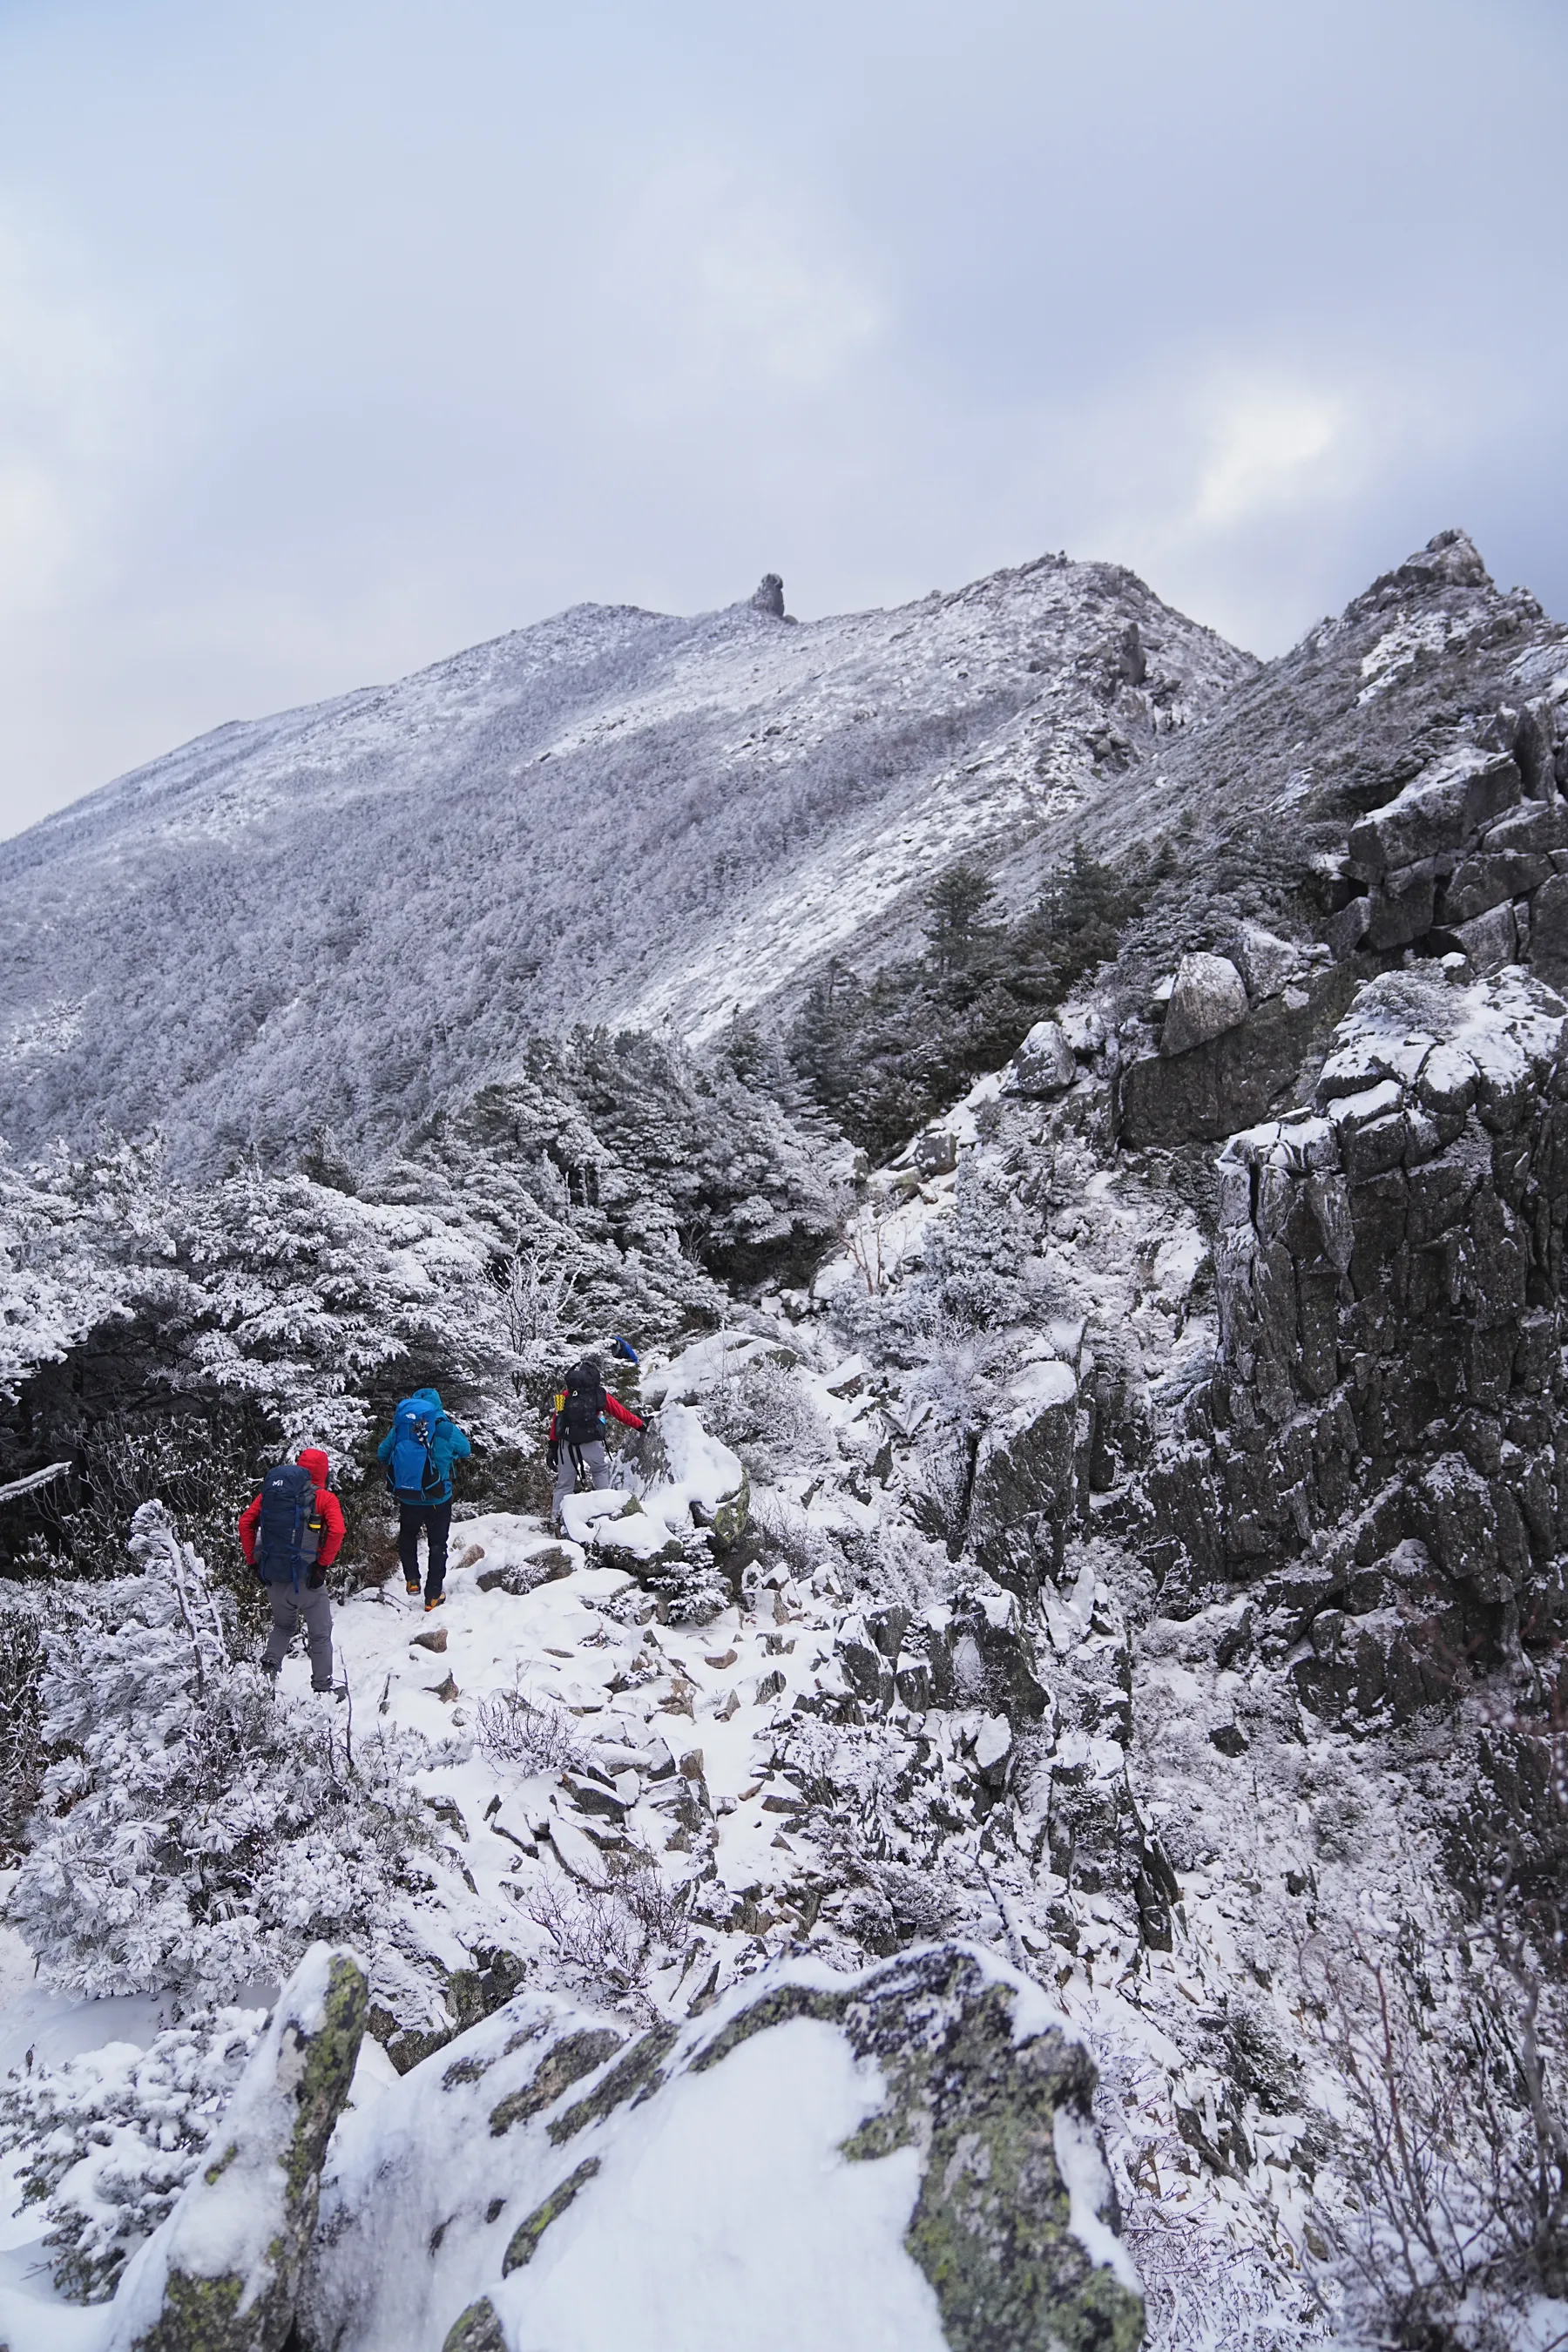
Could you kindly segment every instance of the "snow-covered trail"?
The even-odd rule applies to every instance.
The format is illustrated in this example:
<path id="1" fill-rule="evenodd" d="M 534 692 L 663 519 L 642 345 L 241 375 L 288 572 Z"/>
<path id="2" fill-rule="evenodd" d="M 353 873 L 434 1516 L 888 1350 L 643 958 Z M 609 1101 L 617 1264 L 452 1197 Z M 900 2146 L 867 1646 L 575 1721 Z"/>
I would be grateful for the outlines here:
<path id="1" fill-rule="evenodd" d="M 657 1625 L 650 1601 L 629 1625 L 608 1612 L 611 1604 L 641 1596 L 629 1570 L 596 1566 L 579 1546 L 553 1543 L 539 1520 L 495 1513 L 464 1522 L 444 1608 L 429 1615 L 396 1584 L 358 1597 L 336 1613 L 338 1649 L 356 1715 L 382 1714 L 433 1740 L 474 1729 L 485 1700 L 516 1691 L 570 1730 L 584 1768 L 610 1783 L 591 1812 L 563 1790 L 560 1766 L 530 1772 L 477 1742 L 465 1760 L 437 1764 L 419 1777 L 496 1927 L 537 1942 L 526 1906 L 541 1872 L 563 1872 L 590 1890 L 608 1884 L 605 1853 L 638 1847 L 664 1859 L 682 1783 L 701 1781 L 715 1821 L 717 1882 L 733 1891 L 786 1876 L 790 1849 L 767 1800 L 773 1734 L 812 1683 L 811 1662 L 830 1637 L 825 1612 L 814 1640 L 795 1638 L 800 1596 L 769 1588 L 763 1612 L 734 1605 L 701 1626 Z M 480 1574 L 526 1565 L 544 1552 L 571 1570 L 521 1595 L 479 1586 Z M 301 1656 L 284 1668 L 303 1685 L 309 1670 Z M 446 1634 L 438 1654 L 425 1644 Z"/>

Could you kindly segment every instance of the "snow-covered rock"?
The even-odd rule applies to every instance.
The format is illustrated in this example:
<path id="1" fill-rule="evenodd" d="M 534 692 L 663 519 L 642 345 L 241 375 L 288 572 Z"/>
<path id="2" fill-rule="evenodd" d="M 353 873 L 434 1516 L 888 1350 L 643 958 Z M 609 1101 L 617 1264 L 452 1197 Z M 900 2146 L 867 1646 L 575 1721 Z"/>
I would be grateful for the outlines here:
<path id="1" fill-rule="evenodd" d="M 367 1990 L 364 1974 L 352 1955 L 322 1946 L 311 1948 L 292 1976 L 212 2138 L 208 2160 L 186 2188 L 171 2215 L 132 2263 L 114 2301 L 101 2352 L 277 2352 L 289 2333 L 302 2266 L 316 2226 L 322 2162 L 353 2078 L 365 2019 Z"/>
<path id="2" fill-rule="evenodd" d="M 1248 1006 L 1247 989 L 1239 971 L 1230 959 L 1212 952 L 1184 955 L 1176 972 L 1161 1034 L 1161 1052 L 1169 1057 L 1181 1055 L 1247 1020 Z"/>
<path id="3" fill-rule="evenodd" d="M 1115 2233 L 1114 2200 L 1090 2113 L 1095 2072 L 1080 2040 L 1051 2001 L 987 1954 L 952 1947 L 915 1952 L 848 1978 L 799 1961 L 764 1972 L 683 2029 L 656 2024 L 642 2032 L 525 1994 L 346 2121 L 337 2138 L 301 2318 L 306 2347 L 366 2352 L 402 2343 L 511 2352 L 545 2342 L 566 2352 L 725 2352 L 740 2342 L 758 2352 L 942 2352 L 963 2347 L 1016 2352 L 1057 2339 L 1130 2352 L 1142 2336 L 1137 2279 Z"/>
<path id="4" fill-rule="evenodd" d="M 997 1579 L 1032 1605 L 1042 1577 L 1054 1575 L 1060 1565 L 1073 1507 L 1072 1480 L 1079 1383 L 1071 1365 L 1049 1360 L 1023 1366 L 1007 1387 L 1002 1409 L 981 1439 L 974 1466 L 969 1517 L 970 1536 L 976 1556 Z"/>
<path id="5" fill-rule="evenodd" d="M 1049 1097 L 1066 1090 L 1073 1082 L 1078 1071 L 1073 1048 L 1061 1024 L 1054 1019 L 1037 1023 L 1028 1033 L 1014 1059 L 1012 1082 L 1017 1092 L 1027 1097 Z"/>

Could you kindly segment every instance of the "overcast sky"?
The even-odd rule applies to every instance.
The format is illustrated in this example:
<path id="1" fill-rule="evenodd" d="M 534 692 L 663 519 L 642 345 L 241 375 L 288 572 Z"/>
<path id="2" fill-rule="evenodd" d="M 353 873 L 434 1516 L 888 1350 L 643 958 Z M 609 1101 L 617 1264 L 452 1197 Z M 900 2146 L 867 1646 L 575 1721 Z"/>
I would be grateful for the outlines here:
<path id="1" fill-rule="evenodd" d="M 1445 523 L 1467 525 L 1503 584 L 1523 582 L 1568 616 L 1567 6 L 1535 0 L 0 0 L 0 833 L 215 725 L 390 677 L 585 598 L 693 611 L 733 601 L 775 568 L 800 615 L 907 599 L 1053 549 L 1129 562 L 1170 600 L 1263 654 L 1279 649 Z"/>

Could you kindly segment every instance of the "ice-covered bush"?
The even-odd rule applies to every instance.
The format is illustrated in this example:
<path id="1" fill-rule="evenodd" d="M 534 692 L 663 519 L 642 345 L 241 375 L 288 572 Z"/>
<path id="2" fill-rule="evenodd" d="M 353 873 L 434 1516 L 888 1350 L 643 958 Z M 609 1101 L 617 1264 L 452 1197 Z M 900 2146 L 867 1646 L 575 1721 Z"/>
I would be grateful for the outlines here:
<path id="1" fill-rule="evenodd" d="M 1561 2296 L 1568 2284 L 1568 2085 L 1563 2058 L 1567 2002 L 1555 1972 L 1500 1899 L 1463 1928 L 1425 1933 L 1412 1918 L 1383 1939 L 1341 1928 L 1323 1933 L 1305 1953 L 1304 1978 L 1321 2052 L 1342 2086 L 1347 2106 L 1312 2214 L 1327 2252 L 1319 2266 L 1327 2297 L 1340 2306 L 1342 2340 L 1358 2345 L 1464 2343 L 1478 2352 L 1505 2352 L 1523 2339 L 1523 2313 L 1534 2296 Z"/>
<path id="2" fill-rule="evenodd" d="M 547 1972 L 563 1990 L 658 2015 L 646 2001 L 649 1977 L 682 1945 L 688 1932 L 687 1891 L 670 1886 L 651 1855 L 635 1850 L 605 1887 L 595 1889 L 551 1877 L 542 1881 L 527 1901 L 528 1914 L 545 1937 L 548 1951 Z"/>
<path id="3" fill-rule="evenodd" d="M 495 1692 L 479 1701 L 473 1726 L 480 1746 L 494 1759 L 515 1765 L 531 1773 L 556 1772 L 579 1767 L 583 1760 L 582 1745 L 561 1709 L 531 1699 L 520 1686 Z"/>
<path id="4" fill-rule="evenodd" d="M 27 1820 L 36 1803 L 47 1762 L 41 1720 L 41 1686 L 46 1661 L 39 1608 L 32 1594 L 25 1591 L 9 1594 L 0 1612 L 0 1857 L 9 1862 L 20 1850 Z"/>
<path id="5" fill-rule="evenodd" d="M 714 1559 L 708 1535 L 700 1529 L 684 1539 L 679 1559 L 652 1560 L 643 1570 L 642 1581 L 657 1597 L 661 1618 L 668 1623 L 700 1625 L 710 1622 L 730 1605 L 732 1596 L 730 1581 Z"/>
<path id="6" fill-rule="evenodd" d="M 356 1740 L 345 1711 L 282 1696 L 254 1665 L 231 1656 L 220 1607 L 200 1557 L 178 1540 L 159 1504 L 137 1512 L 131 1548 L 142 1573 L 102 1587 L 92 1613 L 51 1638 L 42 1693 L 43 1737 L 55 1752 L 7 1914 L 60 1988 L 87 1996 L 170 1989 L 215 1999 L 239 1982 L 283 1976 L 314 1938 L 354 1939 L 374 1955 L 393 1944 L 431 1836 L 413 1781 L 429 1754 L 422 1739 L 381 1727 Z"/>
<path id="7" fill-rule="evenodd" d="M 806 1580 L 831 1557 L 827 1536 L 805 1510 L 779 1494 L 753 1491 L 751 1516 L 765 1559 L 778 1562 L 795 1579 Z"/>
<path id="8" fill-rule="evenodd" d="M 832 1433 L 819 1407 L 790 1367 L 761 1356 L 739 1374 L 720 1383 L 705 1400 L 705 1411 L 711 1432 L 733 1448 L 752 1475 L 772 1479 L 794 1470 L 811 1469 L 834 1457 Z"/>
<path id="9" fill-rule="evenodd" d="M 195 2012 L 156 2035 L 145 2051 L 117 2042 L 53 2067 L 15 2069 L 0 2089 L 0 2149 L 26 2151 L 21 2177 L 24 2204 L 42 2204 L 47 2223 L 44 2239 L 58 2289 L 75 2301 L 94 2302 L 110 2297 L 131 2254 L 165 2217 L 195 2169 L 265 2022 L 265 2011 L 226 2008 Z"/>

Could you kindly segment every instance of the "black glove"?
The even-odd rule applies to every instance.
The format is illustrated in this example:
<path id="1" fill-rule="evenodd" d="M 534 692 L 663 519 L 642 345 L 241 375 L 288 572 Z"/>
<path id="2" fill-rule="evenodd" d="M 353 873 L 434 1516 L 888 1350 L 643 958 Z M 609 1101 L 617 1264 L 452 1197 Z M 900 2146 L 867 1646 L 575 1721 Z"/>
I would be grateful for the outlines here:
<path id="1" fill-rule="evenodd" d="M 268 1580 L 258 1561 L 252 1561 L 250 1565 L 254 1575 L 258 1582 L 265 1585 Z"/>
<path id="2" fill-rule="evenodd" d="M 318 1590 L 326 1582 L 326 1572 L 324 1568 L 318 1564 L 311 1567 L 307 1579 L 308 1589 Z"/>
<path id="3" fill-rule="evenodd" d="M 548 1466 L 552 1472 L 559 1467 L 559 1453 L 557 1445 L 552 1442 L 547 1446 L 546 1458 Z"/>

